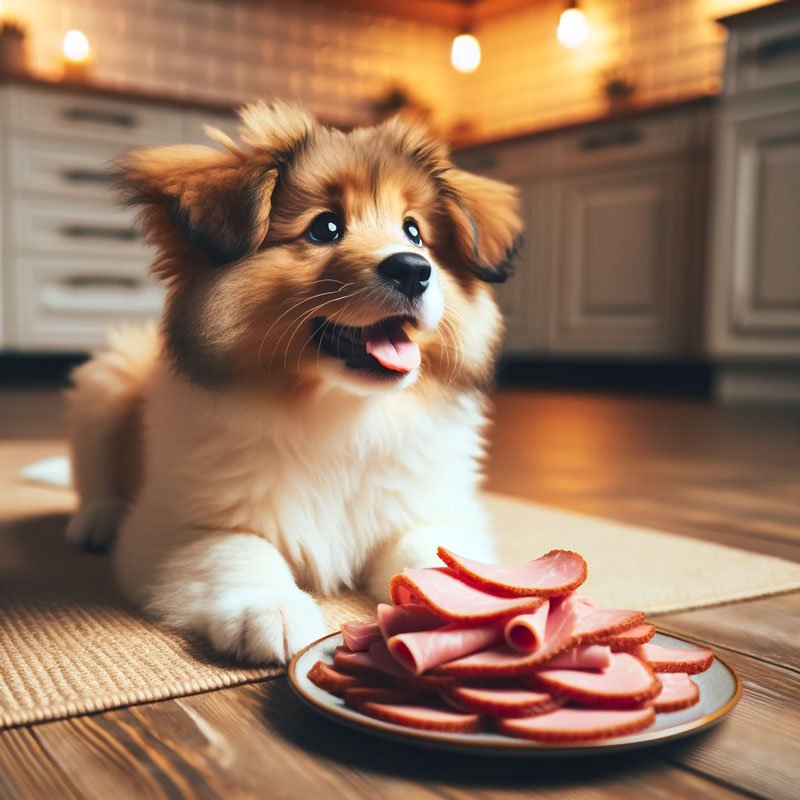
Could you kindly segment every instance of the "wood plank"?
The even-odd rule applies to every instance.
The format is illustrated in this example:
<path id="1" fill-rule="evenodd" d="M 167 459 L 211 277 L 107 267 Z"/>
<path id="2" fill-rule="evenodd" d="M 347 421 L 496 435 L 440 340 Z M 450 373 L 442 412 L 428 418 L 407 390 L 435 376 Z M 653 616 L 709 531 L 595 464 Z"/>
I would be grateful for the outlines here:
<path id="1" fill-rule="evenodd" d="M 800 671 L 800 639 L 797 634 L 798 622 L 800 618 L 800 592 L 768 598 L 691 611 L 661 615 L 654 618 L 659 628 L 702 641 L 712 646 L 722 646 L 775 664 L 796 672 Z"/>
<path id="2" fill-rule="evenodd" d="M 63 798 L 67 800 L 81 797 L 74 785 L 50 758 L 45 748 L 41 746 L 34 732 L 26 728 L 4 731 L 0 737 L 0 797 L 10 800 L 17 798 L 28 800 L 32 798 Z"/>
<path id="3" fill-rule="evenodd" d="M 793 800 L 797 797 L 798 769 L 800 762 L 800 704 L 800 674 L 723 648 L 718 647 L 719 652 L 742 677 L 745 689 L 742 699 L 735 710 L 719 725 L 710 731 L 676 744 L 664 751 L 667 758 L 725 783 L 773 800 Z"/>

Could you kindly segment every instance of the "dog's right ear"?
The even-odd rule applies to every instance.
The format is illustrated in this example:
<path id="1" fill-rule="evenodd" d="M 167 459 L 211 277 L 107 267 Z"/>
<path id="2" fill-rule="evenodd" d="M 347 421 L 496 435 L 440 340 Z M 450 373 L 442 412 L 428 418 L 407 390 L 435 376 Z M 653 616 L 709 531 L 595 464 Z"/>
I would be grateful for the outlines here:
<path id="1" fill-rule="evenodd" d="M 264 240 L 268 230 L 272 194 L 279 174 L 266 153 L 248 157 L 203 146 L 179 145 L 133 151 L 114 165 L 114 172 L 125 199 L 130 203 L 144 205 L 143 220 L 146 236 L 162 246 L 163 224 L 167 224 L 176 230 L 187 244 L 204 255 L 211 264 L 219 265 L 236 261 L 255 251 Z"/>

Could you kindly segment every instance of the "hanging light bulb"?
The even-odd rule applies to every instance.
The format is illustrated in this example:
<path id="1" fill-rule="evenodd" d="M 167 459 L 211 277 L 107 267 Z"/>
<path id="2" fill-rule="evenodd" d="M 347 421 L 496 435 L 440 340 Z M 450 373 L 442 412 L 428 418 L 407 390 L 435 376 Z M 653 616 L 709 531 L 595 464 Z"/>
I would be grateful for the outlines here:
<path id="1" fill-rule="evenodd" d="M 568 7 L 562 12 L 557 29 L 557 39 L 563 45 L 571 49 L 577 48 L 585 42 L 589 34 L 589 27 L 585 16 L 582 10 L 578 6 L 577 0 L 572 0 L 568 3 Z"/>
<path id="2" fill-rule="evenodd" d="M 62 51 L 65 59 L 70 62 L 77 63 L 84 63 L 89 59 L 90 53 L 90 47 L 89 42 L 85 34 L 78 30 L 70 30 L 65 34 L 62 44 Z"/>
<path id="3" fill-rule="evenodd" d="M 451 62 L 453 67 L 458 71 L 464 73 L 471 73 L 475 71 L 480 64 L 481 58 L 481 51 L 480 44 L 476 37 L 468 33 L 462 33 L 453 39 L 451 51 Z"/>

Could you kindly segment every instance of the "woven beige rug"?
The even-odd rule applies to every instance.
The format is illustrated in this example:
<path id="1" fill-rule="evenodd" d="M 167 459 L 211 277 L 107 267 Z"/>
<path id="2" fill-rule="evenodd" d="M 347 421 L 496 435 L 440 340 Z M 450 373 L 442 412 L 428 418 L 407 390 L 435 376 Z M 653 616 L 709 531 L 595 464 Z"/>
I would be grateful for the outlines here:
<path id="1" fill-rule="evenodd" d="M 278 668 L 241 669 L 219 661 L 199 643 L 190 643 L 143 620 L 125 606 L 112 585 L 107 557 L 77 552 L 63 542 L 63 528 L 74 498 L 69 491 L 24 484 L 11 477 L 27 462 L 53 453 L 60 443 L 42 442 L 0 446 L 0 727 L 54 719 L 235 685 L 276 675 Z M 492 495 L 486 499 L 494 516 L 504 560 L 525 560 L 558 546 L 579 551 L 587 558 L 591 570 L 586 592 L 603 605 L 637 608 L 651 612 L 684 609 L 800 588 L 800 565 L 668 534 L 625 525 Z M 325 601 L 326 616 L 332 630 L 344 619 L 368 616 L 375 604 L 362 596 L 353 595 Z"/>

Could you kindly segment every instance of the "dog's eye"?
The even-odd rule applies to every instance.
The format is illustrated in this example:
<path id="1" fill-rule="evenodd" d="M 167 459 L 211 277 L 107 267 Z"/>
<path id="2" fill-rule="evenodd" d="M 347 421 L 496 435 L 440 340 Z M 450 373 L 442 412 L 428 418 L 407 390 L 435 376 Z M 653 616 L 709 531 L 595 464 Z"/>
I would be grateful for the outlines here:
<path id="1" fill-rule="evenodd" d="M 415 220 L 411 218 L 406 218 L 403 224 L 403 229 L 406 236 L 410 242 L 416 246 L 421 246 L 423 244 L 419 228 Z"/>
<path id="2" fill-rule="evenodd" d="M 332 212 L 325 212 L 318 215 L 313 221 L 308 230 L 308 236 L 311 241 L 317 243 L 330 243 L 339 240 L 342 236 L 344 232 L 344 228 L 343 224 L 337 215 Z"/>

